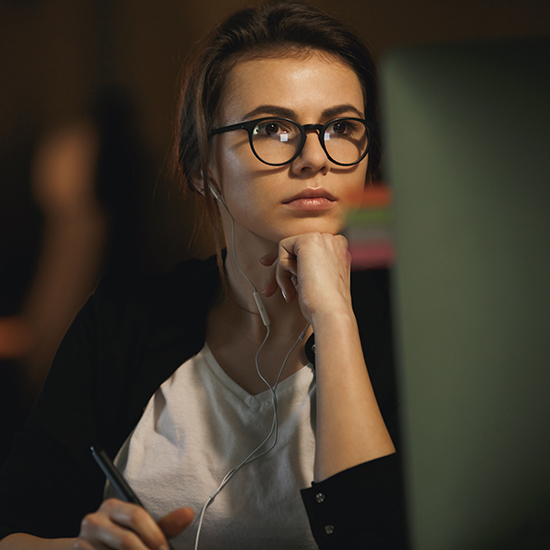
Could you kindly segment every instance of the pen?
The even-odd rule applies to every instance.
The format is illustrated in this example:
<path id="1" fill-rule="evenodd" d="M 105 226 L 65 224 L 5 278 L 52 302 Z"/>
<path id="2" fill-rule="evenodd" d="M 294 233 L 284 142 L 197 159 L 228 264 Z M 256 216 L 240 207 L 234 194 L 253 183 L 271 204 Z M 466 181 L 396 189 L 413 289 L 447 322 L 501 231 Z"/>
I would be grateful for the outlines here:
<path id="1" fill-rule="evenodd" d="M 112 485 L 121 499 L 121 500 L 138 505 L 145 509 L 145 507 L 134 492 L 122 475 L 115 466 L 105 451 L 94 446 L 90 447 L 93 457 Z M 173 550 L 172 546 L 169 544 L 170 550 Z"/>

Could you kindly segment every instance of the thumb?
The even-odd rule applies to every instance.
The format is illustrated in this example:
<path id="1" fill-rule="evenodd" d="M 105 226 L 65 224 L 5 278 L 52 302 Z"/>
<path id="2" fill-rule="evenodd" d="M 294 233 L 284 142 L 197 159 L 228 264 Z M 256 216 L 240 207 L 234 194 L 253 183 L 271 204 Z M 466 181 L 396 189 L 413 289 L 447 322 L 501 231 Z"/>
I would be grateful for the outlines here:
<path id="1" fill-rule="evenodd" d="M 194 518 L 194 513 L 192 509 L 188 507 L 184 507 L 175 510 L 163 517 L 157 522 L 167 539 L 172 539 L 178 535 L 191 524 Z"/>

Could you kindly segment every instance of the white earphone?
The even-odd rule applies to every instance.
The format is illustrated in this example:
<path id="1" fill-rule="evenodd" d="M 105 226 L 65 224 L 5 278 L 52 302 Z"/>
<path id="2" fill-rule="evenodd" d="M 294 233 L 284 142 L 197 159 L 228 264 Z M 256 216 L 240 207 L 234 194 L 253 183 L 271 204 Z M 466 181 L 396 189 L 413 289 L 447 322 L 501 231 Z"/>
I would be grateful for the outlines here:
<path id="1" fill-rule="evenodd" d="M 218 191 L 215 187 L 215 186 L 211 184 L 210 183 L 209 188 L 213 195 L 218 201 L 222 203 L 228 212 L 227 208 L 220 195 Z"/>
<path id="2" fill-rule="evenodd" d="M 273 419 L 270 431 L 266 437 L 240 464 L 229 471 L 225 476 L 215 491 L 211 494 L 201 510 L 195 541 L 195 550 L 198 550 L 200 534 L 205 513 L 208 507 L 233 476 L 238 471 L 244 466 L 266 454 L 274 448 L 277 442 L 278 434 L 278 416 L 276 391 L 281 376 L 288 359 L 295 348 L 304 338 L 309 327 L 309 323 L 288 352 L 283 362 L 274 386 L 271 386 L 267 380 L 263 377 L 260 371 L 258 361 L 258 357 L 270 334 L 270 320 L 260 294 L 254 285 L 246 275 L 241 268 L 237 258 L 235 244 L 235 222 L 233 217 L 222 198 L 220 194 L 213 184 L 208 183 L 208 186 L 213 195 L 223 206 L 230 216 L 232 224 L 232 242 L 233 254 L 236 265 L 242 275 L 251 286 L 253 290 L 253 296 L 263 323 L 267 330 L 265 338 L 256 352 L 255 361 L 257 373 L 262 380 L 272 392 L 273 412 Z M 269 441 L 272 437 L 274 433 L 274 438 L 269 448 L 257 454 Z M 203 174 L 201 169 L 201 176 L 204 182 Z"/>
<path id="3" fill-rule="evenodd" d="M 251 286 L 253 290 L 253 295 L 260 315 L 263 323 L 267 328 L 270 324 L 270 320 L 262 299 L 260 294 L 254 285 L 242 270 L 239 263 L 236 255 L 235 240 L 235 224 L 233 216 L 227 207 L 220 194 L 214 185 L 208 182 L 208 186 L 213 195 L 223 206 L 231 218 L 232 224 L 232 246 L 235 262 L 239 270 L 243 276 Z"/>

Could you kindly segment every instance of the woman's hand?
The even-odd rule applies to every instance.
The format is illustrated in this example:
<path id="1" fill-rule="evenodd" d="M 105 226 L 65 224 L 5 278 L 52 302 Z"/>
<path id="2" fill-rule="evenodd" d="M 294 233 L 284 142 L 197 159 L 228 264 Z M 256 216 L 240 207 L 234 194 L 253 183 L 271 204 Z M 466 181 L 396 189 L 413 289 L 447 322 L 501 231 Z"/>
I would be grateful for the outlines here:
<path id="1" fill-rule="evenodd" d="M 348 250 L 347 240 L 341 235 L 314 233 L 307 233 L 282 239 L 277 250 L 264 256 L 260 261 L 266 266 L 273 266 L 262 292 L 265 297 L 272 296 L 279 288 L 287 302 L 293 301 L 298 296 L 302 314 L 311 323 L 313 315 L 351 310 L 350 277 L 351 256 Z"/>
<path id="2" fill-rule="evenodd" d="M 194 516 L 193 511 L 189 508 L 179 508 L 160 519 L 157 523 L 142 507 L 115 499 L 109 499 L 104 501 L 98 510 L 94 513 L 89 514 L 82 520 L 80 533 L 74 544 L 74 548 L 81 550 L 104 549 L 109 548 L 120 550 L 168 550 L 168 540 L 176 536 L 191 524 Z"/>
<path id="3" fill-rule="evenodd" d="M 317 422 L 314 479 L 318 482 L 351 467 L 396 452 L 377 404 L 365 363 L 357 324 L 351 303 L 350 284 L 351 259 L 345 237 L 330 234 L 308 233 L 283 239 L 276 250 L 260 259 L 262 265 L 273 266 L 263 290 L 264 296 L 272 296 L 279 288 L 288 302 L 298 298 L 302 314 L 312 325 L 315 333 L 316 361 Z"/>

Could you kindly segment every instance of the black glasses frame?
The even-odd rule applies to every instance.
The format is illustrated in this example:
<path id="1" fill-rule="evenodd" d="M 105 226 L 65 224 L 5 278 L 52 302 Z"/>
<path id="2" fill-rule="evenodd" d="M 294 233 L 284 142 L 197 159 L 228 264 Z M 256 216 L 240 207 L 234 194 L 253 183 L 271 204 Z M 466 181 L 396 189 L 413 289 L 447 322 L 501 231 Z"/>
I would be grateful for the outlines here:
<path id="1" fill-rule="evenodd" d="M 373 136 L 377 129 L 378 125 L 374 122 L 368 121 L 364 119 L 352 117 L 340 117 L 329 121 L 323 124 L 310 124 L 302 125 L 291 119 L 280 117 L 264 117 L 252 120 L 223 127 L 215 129 L 210 132 L 209 137 L 219 134 L 242 129 L 247 131 L 249 139 L 249 143 L 253 153 L 262 163 L 272 166 L 281 166 L 292 163 L 301 153 L 305 144 L 307 136 L 307 132 L 316 131 L 322 148 L 330 161 L 341 166 L 351 166 L 357 164 L 363 160 L 369 151 Z M 300 143 L 294 156 L 288 161 L 281 163 L 270 163 L 260 158 L 255 149 L 253 143 L 253 132 L 256 126 L 260 123 L 268 120 L 289 122 L 295 125 L 300 131 Z M 324 140 L 325 130 L 331 125 L 337 122 L 345 120 L 351 120 L 363 123 L 367 130 L 368 140 L 366 150 L 358 160 L 352 163 L 342 163 L 337 161 L 331 157 L 326 148 Z"/>

